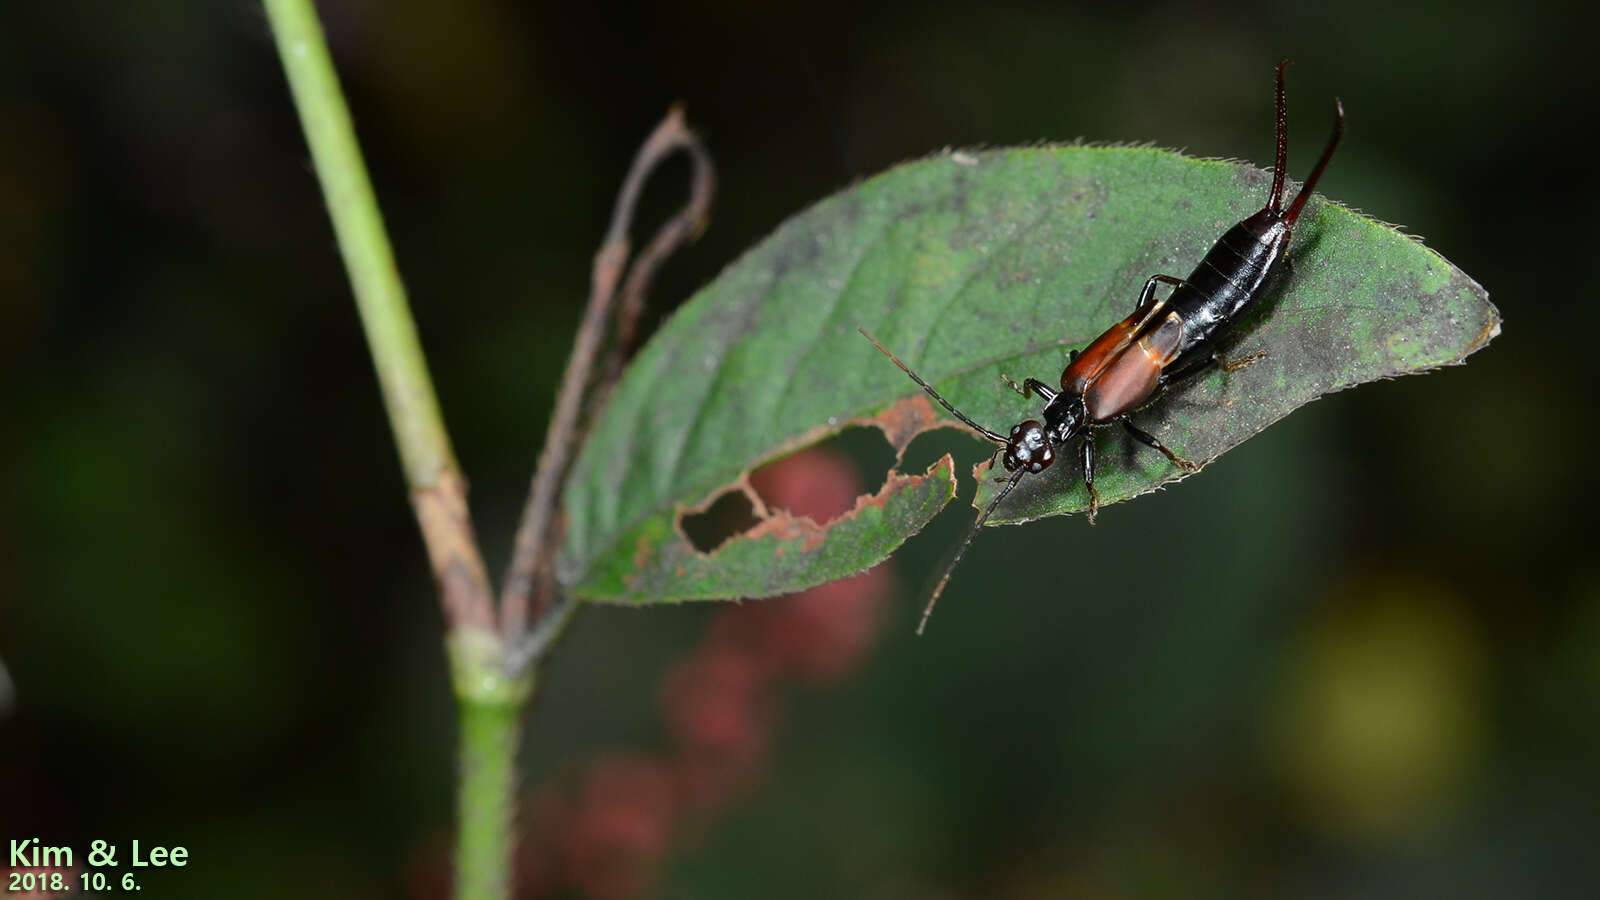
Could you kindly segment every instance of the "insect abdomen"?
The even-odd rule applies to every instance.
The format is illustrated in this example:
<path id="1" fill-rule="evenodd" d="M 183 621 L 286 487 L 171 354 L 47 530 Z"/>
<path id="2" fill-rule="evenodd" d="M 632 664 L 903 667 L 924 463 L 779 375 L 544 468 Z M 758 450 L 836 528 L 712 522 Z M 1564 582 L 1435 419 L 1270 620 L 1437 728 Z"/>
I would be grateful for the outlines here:
<path id="1" fill-rule="evenodd" d="M 1290 231 L 1277 221 L 1262 222 L 1268 211 L 1264 210 L 1228 230 L 1206 254 L 1183 285 L 1176 289 L 1168 302 L 1169 308 L 1183 318 L 1186 328 L 1180 354 L 1210 339 L 1220 328 L 1232 323 L 1261 292 L 1263 284 L 1280 262 Z"/>

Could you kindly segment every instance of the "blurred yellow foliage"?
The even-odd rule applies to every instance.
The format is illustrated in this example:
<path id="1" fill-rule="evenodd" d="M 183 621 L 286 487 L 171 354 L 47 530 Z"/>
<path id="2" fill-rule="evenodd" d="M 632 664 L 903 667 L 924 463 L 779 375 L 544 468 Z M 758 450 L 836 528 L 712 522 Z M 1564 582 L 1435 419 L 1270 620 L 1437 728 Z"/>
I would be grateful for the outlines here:
<path id="1" fill-rule="evenodd" d="M 1456 806 L 1482 749 L 1486 715 L 1483 685 L 1484 652 L 1474 622 L 1450 594 L 1436 584 L 1403 577 L 1387 577 L 1351 584 L 1335 593 L 1322 614 L 1313 617 L 1302 635 L 1288 646 L 1270 724 L 1269 753 L 1309 827 L 1350 838 L 1389 840 L 1421 834 Z"/>

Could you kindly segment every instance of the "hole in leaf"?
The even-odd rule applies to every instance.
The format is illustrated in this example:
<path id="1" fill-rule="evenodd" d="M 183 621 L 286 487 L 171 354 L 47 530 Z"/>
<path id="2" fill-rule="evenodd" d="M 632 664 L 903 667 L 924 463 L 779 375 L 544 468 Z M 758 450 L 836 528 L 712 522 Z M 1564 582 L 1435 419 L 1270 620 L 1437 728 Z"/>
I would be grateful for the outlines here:
<path id="1" fill-rule="evenodd" d="M 694 548 L 701 553 L 710 553 L 727 540 L 756 526 L 761 521 L 756 515 L 751 499 L 740 489 L 733 487 L 718 497 L 702 512 L 685 514 L 681 519 L 682 531 Z"/>
<path id="2" fill-rule="evenodd" d="M 768 508 L 806 517 L 819 524 L 826 524 L 854 508 L 858 496 L 880 491 L 895 463 L 895 454 L 882 430 L 872 427 L 850 427 L 821 443 L 757 469 L 750 476 L 750 484 Z"/>
<path id="3" fill-rule="evenodd" d="M 698 553 L 713 554 L 730 539 L 747 533 L 806 534 L 814 537 L 821 532 L 817 526 L 830 526 L 856 509 L 859 498 L 881 492 L 895 468 L 896 454 L 882 427 L 852 426 L 825 440 L 750 472 L 742 488 L 738 483 L 723 490 L 703 511 L 683 513 L 678 521 L 683 535 Z"/>
<path id="4" fill-rule="evenodd" d="M 952 424 L 952 426 L 931 429 L 920 434 L 911 441 L 903 455 L 899 471 L 903 473 L 912 474 L 923 472 L 943 455 L 947 453 L 951 454 L 958 472 L 968 472 L 976 464 L 990 458 L 994 454 L 995 446 Z"/>

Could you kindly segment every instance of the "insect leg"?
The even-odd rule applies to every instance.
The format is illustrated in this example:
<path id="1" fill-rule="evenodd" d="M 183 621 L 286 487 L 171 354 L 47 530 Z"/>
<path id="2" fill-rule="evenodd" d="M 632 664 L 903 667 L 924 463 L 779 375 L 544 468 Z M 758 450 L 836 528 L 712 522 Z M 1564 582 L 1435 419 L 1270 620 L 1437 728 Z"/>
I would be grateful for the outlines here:
<path id="1" fill-rule="evenodd" d="M 1266 357 L 1268 353 L 1264 349 L 1232 360 L 1224 358 L 1214 347 L 1204 356 L 1174 371 L 1163 371 L 1158 384 L 1158 391 L 1180 384 L 1202 373 L 1215 366 L 1226 373 L 1236 372 Z"/>
<path id="2" fill-rule="evenodd" d="M 1187 283 L 1180 279 L 1167 275 L 1158 274 L 1150 277 L 1145 284 L 1136 303 L 1135 310 L 1142 308 L 1153 296 L 1158 283 L 1164 283 L 1177 288 Z"/>
<path id="3" fill-rule="evenodd" d="M 1035 393 L 1048 402 L 1054 399 L 1057 392 L 1036 379 L 1029 377 L 1020 386 L 1003 372 L 1000 376 L 1003 381 L 1020 395 L 1027 397 L 1029 393 Z"/>
<path id="4" fill-rule="evenodd" d="M 1222 371 L 1228 373 L 1239 371 L 1266 357 L 1269 353 L 1265 350 L 1261 350 L 1231 360 L 1223 358 L 1219 355 L 1215 355 L 1215 360 Z"/>
<path id="5" fill-rule="evenodd" d="M 1083 480 L 1088 492 L 1089 500 L 1088 521 L 1092 526 L 1095 522 L 1098 510 L 1098 496 L 1094 483 L 1094 442 L 1092 429 L 1086 429 L 1082 437 L 1081 451 L 1083 467 Z"/>
<path id="6" fill-rule="evenodd" d="M 1171 462 L 1187 472 L 1197 472 L 1200 467 L 1178 456 L 1153 436 L 1132 424 L 1127 415 L 1116 417 L 1127 432 L 1138 441 L 1164 454 Z"/>

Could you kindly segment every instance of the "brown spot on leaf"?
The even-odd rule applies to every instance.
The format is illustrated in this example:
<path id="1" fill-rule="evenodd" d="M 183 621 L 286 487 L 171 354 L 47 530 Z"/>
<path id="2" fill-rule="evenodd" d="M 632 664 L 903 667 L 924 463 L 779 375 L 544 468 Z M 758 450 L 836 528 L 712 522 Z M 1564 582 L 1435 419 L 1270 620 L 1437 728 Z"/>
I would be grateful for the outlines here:
<path id="1" fill-rule="evenodd" d="M 802 551 L 807 552 L 813 551 L 823 543 L 826 537 L 827 528 L 816 523 L 808 517 L 791 515 L 780 511 L 743 534 L 742 538 L 757 539 L 769 536 L 775 537 L 782 541 L 803 540 Z"/>
<path id="2" fill-rule="evenodd" d="M 978 483 L 981 491 L 984 479 L 995 472 L 995 458 L 991 457 L 974 463 L 971 472 L 974 481 Z M 978 495 L 974 494 L 973 504 L 978 504 Z"/>
<path id="3" fill-rule="evenodd" d="M 647 534 L 641 534 L 636 544 L 636 549 L 633 559 L 634 571 L 641 571 L 649 562 L 654 551 L 654 546 L 651 536 Z"/>
<path id="4" fill-rule="evenodd" d="M 1468 348 L 1462 355 L 1463 358 L 1475 352 L 1501 334 L 1502 319 L 1495 307 L 1489 304 L 1489 315 L 1488 320 L 1479 334 Z"/>
<path id="5" fill-rule="evenodd" d="M 898 455 L 903 452 L 912 440 L 923 432 L 949 423 L 937 414 L 927 396 L 920 393 L 903 398 L 877 415 L 860 421 L 881 428 Z"/>

